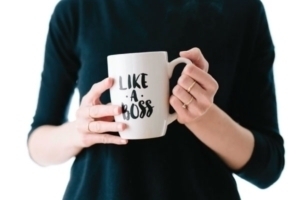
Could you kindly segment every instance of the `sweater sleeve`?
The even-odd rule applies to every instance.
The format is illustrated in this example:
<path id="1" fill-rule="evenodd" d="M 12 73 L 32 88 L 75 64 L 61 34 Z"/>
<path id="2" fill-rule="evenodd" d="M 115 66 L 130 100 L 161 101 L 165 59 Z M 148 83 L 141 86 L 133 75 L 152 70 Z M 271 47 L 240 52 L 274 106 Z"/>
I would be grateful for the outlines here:
<path id="1" fill-rule="evenodd" d="M 267 19 L 263 5 L 260 2 L 259 11 L 259 15 L 256 28 L 256 32 L 252 50 L 250 54 L 250 58 L 244 66 L 245 70 L 241 70 L 238 76 L 237 82 L 232 101 L 232 108 L 237 122 L 244 127 L 248 129 L 253 133 L 255 141 L 254 149 L 251 157 L 247 164 L 241 170 L 234 172 L 239 176 L 260 188 L 266 188 L 273 184 L 279 178 L 284 167 L 284 150 L 283 139 L 280 134 L 278 125 L 276 99 L 273 71 L 273 64 L 275 56 L 274 48 L 269 29 Z"/>
<path id="2" fill-rule="evenodd" d="M 68 0 L 61 0 L 56 6 L 50 20 L 48 33 L 46 41 L 44 60 L 44 64 L 41 76 L 41 80 L 38 98 L 38 103 L 28 137 L 29 138 L 32 132 L 38 127 L 44 125 L 60 125 L 67 121 L 68 106 L 76 85 L 77 74 L 80 64 L 78 59 L 75 54 L 75 37 L 74 33 L 75 27 L 75 21 L 72 16 L 74 16 L 72 6 Z"/>

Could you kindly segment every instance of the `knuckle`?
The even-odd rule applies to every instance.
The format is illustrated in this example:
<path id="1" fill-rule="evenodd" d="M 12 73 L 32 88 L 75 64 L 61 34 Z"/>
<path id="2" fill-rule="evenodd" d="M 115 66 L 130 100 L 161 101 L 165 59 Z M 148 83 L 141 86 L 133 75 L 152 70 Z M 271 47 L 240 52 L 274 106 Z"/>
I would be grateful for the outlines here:
<path id="1" fill-rule="evenodd" d="M 203 109 L 199 106 L 197 106 L 195 110 L 195 116 L 194 117 L 202 116 L 203 114 Z"/>
<path id="2" fill-rule="evenodd" d="M 186 85 L 188 80 L 188 77 L 187 76 L 183 74 L 183 76 L 182 74 L 178 80 L 178 84 L 184 86 L 182 85 Z"/>
<path id="3" fill-rule="evenodd" d="M 217 81 L 214 81 L 214 90 L 215 92 L 218 91 L 219 87 L 219 85 Z"/>
<path id="4" fill-rule="evenodd" d="M 202 104 L 203 106 L 203 110 L 205 110 L 211 106 L 212 104 L 212 102 L 208 99 L 210 98 L 203 98 Z"/>
<path id="5" fill-rule="evenodd" d="M 183 75 L 181 75 L 178 80 L 177 83 L 180 85 L 182 85 L 184 81 Z"/>
<path id="6" fill-rule="evenodd" d="M 99 122 L 90 122 L 89 124 L 89 128 L 91 132 L 101 132 L 101 125 L 100 127 Z"/>
<path id="7" fill-rule="evenodd" d="M 201 58 L 202 53 L 200 49 L 198 48 L 194 48 L 194 53 L 195 51 L 196 58 L 198 61 L 202 59 Z"/>
<path id="8" fill-rule="evenodd" d="M 197 52 L 201 52 L 201 51 L 198 47 L 194 47 L 194 48 Z"/>
<path id="9" fill-rule="evenodd" d="M 210 95 L 214 95 L 217 91 L 219 89 L 219 85 L 214 79 L 211 85 L 210 83 L 210 86 L 207 91 L 208 91 Z"/>
<path id="10" fill-rule="evenodd" d="M 89 147 L 91 144 L 91 136 L 90 138 L 88 134 L 82 134 L 81 138 L 81 142 L 84 147 Z"/>
<path id="11" fill-rule="evenodd" d="M 195 66 L 193 64 L 189 64 L 185 67 L 184 72 L 187 74 L 193 74 L 195 69 Z"/>
<path id="12" fill-rule="evenodd" d="M 194 47 L 193 49 L 192 47 L 192 51 L 194 51 L 196 53 L 201 53 L 201 51 L 198 47 Z"/>
<path id="13" fill-rule="evenodd" d="M 103 134 L 102 137 L 102 143 L 105 144 L 109 143 L 109 135 L 105 134 Z"/>
<path id="14" fill-rule="evenodd" d="M 206 74 L 209 76 L 207 77 L 209 81 L 206 87 L 208 87 L 205 89 L 209 92 L 215 92 L 219 89 L 219 85 L 217 81 L 209 74 Z"/>
<path id="15" fill-rule="evenodd" d="M 180 89 L 179 85 L 176 85 L 173 89 L 173 94 L 179 94 L 180 93 Z"/>
<path id="16" fill-rule="evenodd" d="M 207 60 L 204 60 L 204 67 L 208 72 L 209 66 L 209 64 Z"/>
<path id="17" fill-rule="evenodd" d="M 209 107 L 211 107 L 213 105 L 214 101 L 214 96 L 213 94 L 210 98 L 210 102 L 211 102 Z"/>
<path id="18" fill-rule="evenodd" d="M 182 86 L 178 85 L 177 85 L 174 87 L 173 94 L 179 96 L 177 95 L 183 94 L 185 90 L 184 90 Z"/>
<path id="19" fill-rule="evenodd" d="M 176 101 L 176 97 L 172 95 L 170 99 L 170 103 L 171 105 L 175 105 Z"/>

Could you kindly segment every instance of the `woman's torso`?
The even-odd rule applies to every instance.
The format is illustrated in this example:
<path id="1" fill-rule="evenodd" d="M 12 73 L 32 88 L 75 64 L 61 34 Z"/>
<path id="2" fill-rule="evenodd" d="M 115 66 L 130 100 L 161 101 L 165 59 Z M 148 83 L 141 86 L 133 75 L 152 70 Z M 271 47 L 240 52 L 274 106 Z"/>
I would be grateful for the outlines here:
<path id="1" fill-rule="evenodd" d="M 210 64 L 210 73 L 218 81 L 220 88 L 214 102 L 225 111 L 230 110 L 230 98 L 232 86 L 234 82 L 238 50 L 241 46 L 241 42 L 237 32 L 229 31 L 234 24 L 230 21 L 235 17 L 228 12 L 234 12 L 234 9 L 228 10 L 229 5 L 221 0 L 213 1 L 218 4 L 207 4 L 211 1 L 203 3 L 196 1 L 188 6 L 182 6 L 185 1 L 155 1 L 147 0 L 143 1 L 89 0 L 65 0 L 64 5 L 69 7 L 76 18 L 77 23 L 74 29 L 76 37 L 76 52 L 81 63 L 77 84 L 81 97 L 88 91 L 93 84 L 102 80 L 107 77 L 107 56 L 111 54 L 135 52 L 156 51 L 168 51 L 169 61 L 179 56 L 179 51 L 189 49 L 193 47 L 199 47 Z M 207 147 L 184 126 L 174 121 L 168 128 L 166 136 L 155 139 L 131 141 L 125 146 L 107 145 L 95 145 L 82 151 L 76 158 L 72 167 L 71 176 L 64 198 L 66 200 L 88 199 L 105 200 L 153 199 L 157 200 L 182 199 L 209 199 L 213 200 L 228 199 L 240 199 L 232 173 L 216 154 Z M 182 70 L 176 69 L 171 80 L 171 88 L 175 85 Z M 102 103 L 110 102 L 108 91 L 101 98 Z"/>

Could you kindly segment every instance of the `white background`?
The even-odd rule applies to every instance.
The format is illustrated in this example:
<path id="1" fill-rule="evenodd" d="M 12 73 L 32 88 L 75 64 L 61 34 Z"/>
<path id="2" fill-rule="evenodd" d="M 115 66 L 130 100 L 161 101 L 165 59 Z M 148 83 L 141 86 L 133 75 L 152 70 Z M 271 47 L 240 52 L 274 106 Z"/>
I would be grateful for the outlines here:
<path id="1" fill-rule="evenodd" d="M 0 118 L 0 200 L 18 200 L 22 199 L 39 200 L 56 200 L 61 199 L 69 176 L 69 171 L 72 161 L 62 165 L 45 168 L 40 168 L 29 159 L 26 147 L 26 138 L 35 108 L 40 80 L 40 75 L 43 62 L 44 45 L 47 32 L 49 19 L 54 7 L 58 0 L 48 0 L 44 1 L 38 0 L 0 0 Z M 279 181 L 266 190 L 261 190 L 237 177 L 238 186 L 243 200 L 261 200 L 270 199 L 299 200 L 300 178 L 300 146 L 299 142 L 300 106 L 300 75 L 300 50 L 300 23 L 299 0 L 263 0 L 267 13 L 277 53 L 275 65 L 275 74 L 277 90 L 280 128 L 285 141 L 286 155 L 286 164 L 285 169 Z M 74 113 L 78 100 L 78 94 L 76 93 L 71 108 L 70 119 L 74 118 Z"/>

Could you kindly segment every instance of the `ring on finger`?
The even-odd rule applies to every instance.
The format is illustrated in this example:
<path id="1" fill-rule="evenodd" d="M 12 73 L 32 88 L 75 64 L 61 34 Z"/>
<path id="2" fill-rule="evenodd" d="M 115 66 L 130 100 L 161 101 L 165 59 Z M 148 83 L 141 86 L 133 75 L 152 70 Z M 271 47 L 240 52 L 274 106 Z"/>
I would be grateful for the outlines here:
<path id="1" fill-rule="evenodd" d="M 191 102 L 192 104 L 192 102 L 194 99 L 192 96 L 188 103 L 184 103 L 182 106 L 182 108 L 187 109 L 187 107 Z"/>
<path id="2" fill-rule="evenodd" d="M 187 91 L 189 94 L 196 83 L 194 80 L 193 82 L 189 87 L 187 90 Z"/>

